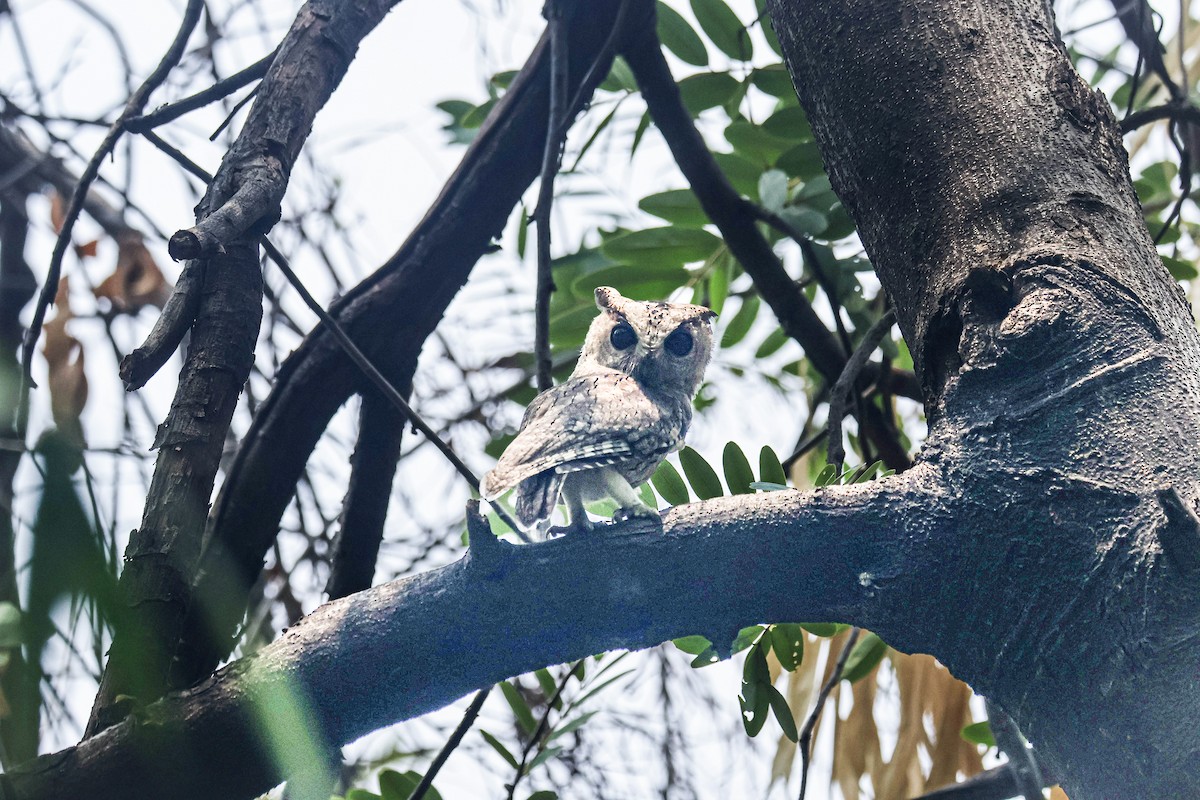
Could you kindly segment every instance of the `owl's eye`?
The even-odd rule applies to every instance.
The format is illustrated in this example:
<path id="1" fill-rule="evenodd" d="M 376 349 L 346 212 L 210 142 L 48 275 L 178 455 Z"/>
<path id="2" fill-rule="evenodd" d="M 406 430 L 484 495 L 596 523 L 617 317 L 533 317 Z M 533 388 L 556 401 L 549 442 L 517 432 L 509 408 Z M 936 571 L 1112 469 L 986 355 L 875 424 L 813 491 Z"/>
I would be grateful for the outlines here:
<path id="1" fill-rule="evenodd" d="M 625 350 L 633 346 L 637 341 L 637 335 L 629 324 L 625 323 L 620 323 L 613 328 L 610 334 L 610 341 L 614 348 L 618 350 Z"/>
<path id="2" fill-rule="evenodd" d="M 694 341 L 692 336 L 686 329 L 680 328 L 670 334 L 664 342 L 664 346 L 669 352 L 678 357 L 686 356 L 693 348 Z"/>

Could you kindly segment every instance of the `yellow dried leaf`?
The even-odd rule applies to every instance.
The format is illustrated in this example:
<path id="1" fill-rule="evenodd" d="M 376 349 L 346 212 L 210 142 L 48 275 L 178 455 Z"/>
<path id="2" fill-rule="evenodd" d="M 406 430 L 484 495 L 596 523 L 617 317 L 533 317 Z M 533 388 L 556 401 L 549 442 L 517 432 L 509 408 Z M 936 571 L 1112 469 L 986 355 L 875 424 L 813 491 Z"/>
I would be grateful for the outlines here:
<path id="1" fill-rule="evenodd" d="M 936 740 L 932 755 L 932 764 L 924 789 L 937 788 L 954 782 L 960 770 L 961 730 L 972 721 L 969 705 L 971 692 L 967 685 L 951 680 L 942 680 L 943 688 L 940 693 L 944 700 L 939 712 L 934 718 Z M 949 673 L 943 670 L 948 678 Z"/>
<path id="2" fill-rule="evenodd" d="M 1069 800 L 1067 794 L 1063 791 L 1061 787 L 1056 785 L 1057 786 L 1052 787 L 1050 794 L 1050 800 Z"/>

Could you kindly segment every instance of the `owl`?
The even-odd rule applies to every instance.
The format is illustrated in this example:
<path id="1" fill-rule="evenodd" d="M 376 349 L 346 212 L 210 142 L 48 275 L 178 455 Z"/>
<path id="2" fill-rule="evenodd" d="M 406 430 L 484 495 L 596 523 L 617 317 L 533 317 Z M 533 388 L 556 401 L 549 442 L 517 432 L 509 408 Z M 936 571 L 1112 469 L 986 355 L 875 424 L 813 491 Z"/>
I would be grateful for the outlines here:
<path id="1" fill-rule="evenodd" d="M 536 528 L 550 517 L 561 496 L 567 507 L 570 530 L 591 528 L 585 509 L 586 502 L 612 497 L 619 505 L 613 521 L 634 517 L 658 518 L 658 511 L 643 505 L 634 488 L 648 479 L 667 455 L 681 448 L 692 416 L 692 403 L 713 350 L 711 322 L 716 313 L 703 306 L 629 300 L 609 286 L 594 290 L 599 314 L 591 323 L 575 370 L 566 381 L 539 394 L 528 407 L 518 433 L 480 485 L 483 498 L 492 500 L 515 486 L 517 519 L 528 528 Z"/>

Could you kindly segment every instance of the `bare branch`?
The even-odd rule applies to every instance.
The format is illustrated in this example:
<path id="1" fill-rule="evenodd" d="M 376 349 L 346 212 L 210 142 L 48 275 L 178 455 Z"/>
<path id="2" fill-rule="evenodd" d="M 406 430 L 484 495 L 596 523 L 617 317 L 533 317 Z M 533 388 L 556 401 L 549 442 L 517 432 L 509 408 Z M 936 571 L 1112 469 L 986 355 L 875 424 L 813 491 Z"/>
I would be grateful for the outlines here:
<path id="1" fill-rule="evenodd" d="M 720 499 L 677 508 L 665 514 L 662 530 L 629 523 L 585 537 L 566 537 L 531 546 L 512 546 L 489 536 L 473 537 L 469 555 L 450 566 L 368 590 L 321 607 L 256 656 L 223 669 L 209 681 L 147 709 L 141 721 L 131 719 L 68 750 L 9 774 L 10 800 L 86 795 L 93 800 L 125 799 L 131 784 L 147 795 L 182 799 L 251 797 L 268 789 L 283 777 L 260 741 L 253 708 L 287 697 L 308 709 L 311 733 L 332 744 L 345 743 L 386 724 L 424 714 L 482 686 L 548 663 L 564 663 L 614 647 L 644 648 L 684 634 L 703 633 L 715 642 L 732 642 L 741 626 L 767 619 L 851 618 L 863 624 L 879 623 L 884 609 L 877 592 L 859 582 L 859 574 L 884 572 L 895 557 L 901 529 L 932 501 L 922 475 L 915 471 L 889 479 L 807 495 L 793 491 Z M 769 563 L 777 566 L 749 581 L 726 564 Z M 534 598 L 527 589 L 533 583 L 542 588 Z"/>

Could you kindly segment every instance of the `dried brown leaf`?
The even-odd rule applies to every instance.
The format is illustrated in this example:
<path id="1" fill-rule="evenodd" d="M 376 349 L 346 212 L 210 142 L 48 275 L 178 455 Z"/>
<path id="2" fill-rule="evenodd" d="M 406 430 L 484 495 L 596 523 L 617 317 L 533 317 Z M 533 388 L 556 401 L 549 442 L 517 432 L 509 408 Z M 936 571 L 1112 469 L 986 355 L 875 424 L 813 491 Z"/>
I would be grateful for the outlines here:
<path id="1" fill-rule="evenodd" d="M 116 313 L 135 314 L 146 306 L 163 307 L 173 288 L 161 271 L 140 235 L 128 234 L 118 239 L 118 256 L 114 271 L 94 289 L 95 297 L 107 299 Z"/>
<path id="2" fill-rule="evenodd" d="M 50 191 L 50 215 L 52 227 L 56 234 L 61 232 L 65 222 L 66 200 L 62 194 L 57 191 Z"/>
<path id="3" fill-rule="evenodd" d="M 77 256 L 80 259 L 97 256 L 99 240 L 93 240 L 81 245 L 75 245 L 74 249 Z"/>

